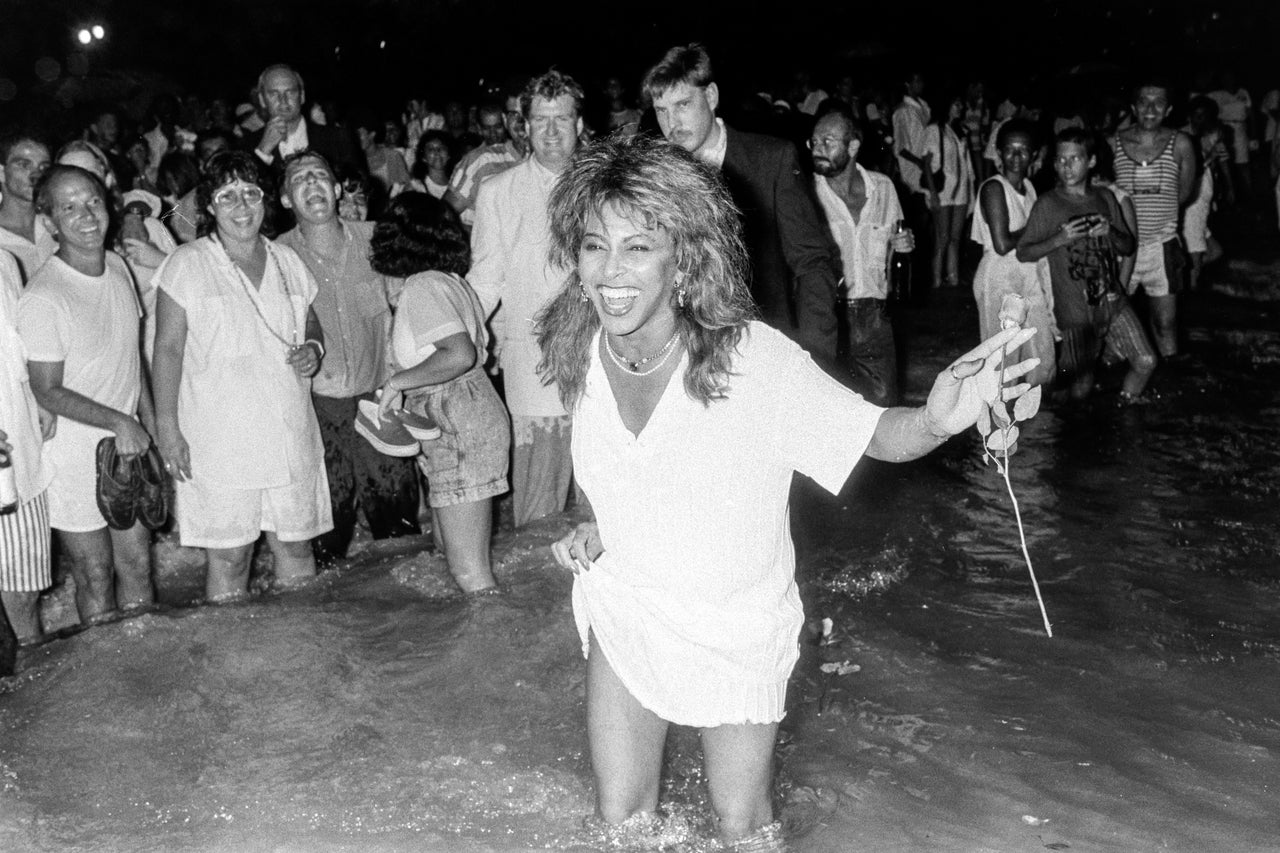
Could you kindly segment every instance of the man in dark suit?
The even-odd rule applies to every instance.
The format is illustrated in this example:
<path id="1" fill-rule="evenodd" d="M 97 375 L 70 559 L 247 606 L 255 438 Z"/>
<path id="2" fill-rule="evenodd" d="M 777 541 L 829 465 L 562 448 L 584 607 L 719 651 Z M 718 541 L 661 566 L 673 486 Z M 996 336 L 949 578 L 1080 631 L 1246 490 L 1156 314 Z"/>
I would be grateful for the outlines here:
<path id="1" fill-rule="evenodd" d="M 751 291 L 765 321 L 792 337 L 821 363 L 831 366 L 836 358 L 837 324 L 835 309 L 841 266 L 839 251 L 834 244 L 793 145 L 781 139 L 733 130 L 715 116 L 719 95 L 706 50 L 699 44 L 673 48 L 645 75 L 641 89 L 651 103 L 664 137 L 720 170 L 743 215 L 744 235 L 751 261 Z"/>
<path id="2" fill-rule="evenodd" d="M 305 149 L 313 150 L 321 154 L 340 172 L 347 166 L 362 174 L 367 170 L 363 155 L 351 136 L 341 128 L 316 124 L 304 115 L 305 89 L 301 75 L 288 65 L 271 65 L 260 74 L 256 94 L 260 107 L 268 118 L 264 127 L 246 136 L 245 143 L 277 177 L 282 171 L 282 161 L 289 155 Z"/>

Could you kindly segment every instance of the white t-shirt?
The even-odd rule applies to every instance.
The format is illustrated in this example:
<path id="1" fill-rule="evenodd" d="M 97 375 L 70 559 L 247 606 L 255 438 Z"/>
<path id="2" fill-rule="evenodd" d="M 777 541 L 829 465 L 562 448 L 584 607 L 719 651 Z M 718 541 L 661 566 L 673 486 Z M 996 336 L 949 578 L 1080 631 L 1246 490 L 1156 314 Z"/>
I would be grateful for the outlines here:
<path id="1" fill-rule="evenodd" d="M 575 577 L 573 611 L 584 649 L 591 631 L 628 690 L 644 706 L 668 721 L 693 726 L 776 721 L 783 715 L 786 682 L 797 658 L 802 609 L 794 574 L 794 552 L 789 525 L 788 497 L 794 471 L 805 473 L 836 494 L 870 442 L 882 410 L 827 377 L 795 343 L 765 324 L 753 321 L 739 345 L 727 398 L 704 405 L 686 395 L 682 379 L 687 360 L 683 358 L 644 429 L 635 437 L 623 423 L 594 339 L 584 394 L 575 409 L 572 442 L 575 475 L 594 508 L 604 549 L 594 568 Z"/>
<path id="2" fill-rule="evenodd" d="M 436 350 L 435 343 L 454 334 L 465 332 L 477 349 L 477 358 L 483 360 L 488 341 L 483 312 L 477 296 L 464 279 L 457 275 L 438 271 L 427 271 L 412 275 L 405 282 L 394 318 L 391 337 L 392 356 L 397 369 L 407 369 L 422 363 Z"/>
<path id="3" fill-rule="evenodd" d="M 44 264 L 30 282 L 19 303 L 19 328 L 29 362 L 63 362 L 62 386 L 114 410 L 135 416 L 141 392 L 140 319 L 142 314 L 128 266 L 120 256 L 108 250 L 104 274 L 94 277 L 79 272 L 55 255 Z M 56 477 L 60 471 L 80 470 L 86 447 L 93 449 L 102 438 L 114 435 L 109 431 L 60 416 L 55 437 L 44 444 L 44 462 Z"/>

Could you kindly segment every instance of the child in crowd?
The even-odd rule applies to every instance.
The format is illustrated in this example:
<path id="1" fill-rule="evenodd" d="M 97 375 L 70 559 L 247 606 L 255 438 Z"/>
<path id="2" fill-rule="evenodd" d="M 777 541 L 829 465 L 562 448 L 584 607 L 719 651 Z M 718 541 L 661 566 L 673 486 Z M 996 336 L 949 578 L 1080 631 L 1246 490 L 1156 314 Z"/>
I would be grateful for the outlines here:
<path id="1" fill-rule="evenodd" d="M 1027 381 L 1034 385 L 1049 384 L 1055 375 L 1053 303 L 1047 260 L 1025 263 L 1017 258 L 1015 250 L 1037 196 L 1035 188 L 1027 178 L 1028 169 L 1037 152 L 1033 127 L 1023 120 L 1013 119 L 1002 125 L 997 137 L 1000 172 L 981 185 L 970 236 L 983 247 L 983 255 L 974 277 L 974 293 L 978 308 L 981 340 L 986 340 L 1001 329 L 999 314 L 1004 295 L 1014 293 L 1026 299 L 1029 311 L 1025 326 L 1037 328 L 1036 336 L 1011 357 L 1014 363 L 1033 356 L 1040 359 L 1040 365 L 1027 375 Z"/>
<path id="2" fill-rule="evenodd" d="M 379 417 L 393 417 L 392 408 L 403 392 L 407 411 L 430 418 L 441 430 L 440 438 L 422 442 L 419 464 L 427 479 L 434 532 L 443 545 L 450 572 L 466 594 L 497 591 L 489 557 L 493 497 L 508 491 L 507 464 L 510 441 L 509 416 L 484 370 L 487 337 L 484 313 L 474 292 L 462 277 L 471 264 L 468 243 L 456 214 L 447 204 L 424 193 L 407 192 L 395 197 L 373 234 L 371 262 L 375 270 L 388 276 L 406 278 L 397 306 L 391 340 L 393 371 L 381 391 Z"/>
<path id="3" fill-rule="evenodd" d="M 1104 352 L 1115 361 L 1128 361 L 1129 367 L 1119 395 L 1122 402 L 1131 402 L 1141 394 L 1155 369 L 1156 355 L 1120 286 L 1117 255 L 1130 255 L 1136 250 L 1135 237 L 1126 225 L 1113 193 L 1090 184 L 1090 173 L 1096 164 L 1093 136 L 1078 128 L 1067 128 L 1056 136 L 1054 165 L 1057 186 L 1036 201 L 1017 247 L 1017 259 L 1026 263 L 1048 258 L 1056 320 L 1063 341 L 1057 362 L 1059 373 L 1069 384 L 1071 399 L 1085 399 L 1093 389 L 1095 364 Z"/>

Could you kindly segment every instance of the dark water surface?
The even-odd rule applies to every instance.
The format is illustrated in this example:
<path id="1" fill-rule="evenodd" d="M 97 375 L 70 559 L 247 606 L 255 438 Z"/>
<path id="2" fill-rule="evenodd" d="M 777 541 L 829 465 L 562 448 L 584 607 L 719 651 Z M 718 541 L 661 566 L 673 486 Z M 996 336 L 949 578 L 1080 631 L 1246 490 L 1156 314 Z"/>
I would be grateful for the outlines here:
<path id="1" fill-rule="evenodd" d="M 1241 263 L 1229 284 L 1184 300 L 1190 359 L 1157 374 L 1152 402 L 1121 410 L 1107 394 L 1077 410 L 1046 409 L 1026 428 L 1010 474 L 1055 636 L 1046 638 L 1022 556 L 1004 479 L 981 461 L 976 436 L 956 438 L 931 458 L 897 467 L 865 460 L 839 500 L 799 483 L 793 509 L 802 584 L 813 628 L 795 677 L 779 754 L 779 805 L 796 851 L 1280 851 L 1280 422 L 1280 278 L 1273 267 Z M 308 590 L 221 608 L 179 608 L 103 627 L 23 653 L 21 675 L 0 683 L 0 851 L 485 851 L 605 849 L 606 837 L 588 819 L 592 806 L 584 727 L 583 671 L 568 607 L 569 578 L 552 568 L 546 546 L 565 526 L 557 519 L 494 543 L 507 596 L 469 602 L 453 597 L 443 566 L 416 542 L 379 543 Z M 680 729 L 672 739 L 664 786 L 671 813 L 660 828 L 624 839 L 632 849 L 712 850 L 696 737 Z M 912 389 L 968 345 L 977 321 L 960 293 L 913 317 Z M 160 573 L 167 590 L 191 586 L 190 564 L 170 559 Z M 816 643 L 821 618 L 832 620 L 830 643 Z M 822 663 L 847 664 L 844 674 L 821 672 Z"/>

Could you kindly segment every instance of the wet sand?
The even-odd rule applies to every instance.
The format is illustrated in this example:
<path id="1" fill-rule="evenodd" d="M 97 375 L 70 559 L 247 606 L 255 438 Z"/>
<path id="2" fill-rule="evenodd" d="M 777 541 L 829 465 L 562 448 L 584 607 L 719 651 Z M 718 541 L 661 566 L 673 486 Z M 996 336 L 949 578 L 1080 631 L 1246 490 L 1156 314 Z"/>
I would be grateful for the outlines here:
<path id="1" fill-rule="evenodd" d="M 1025 432 L 1011 470 L 1055 636 L 1046 638 L 1018 546 L 1004 481 L 982 463 L 974 436 L 954 439 L 931 458 L 898 467 L 865 460 L 838 499 L 798 483 L 793 507 L 801 586 L 810 620 L 778 752 L 777 802 L 794 851 L 1266 851 L 1280 849 L 1280 524 L 1275 509 L 1280 483 L 1280 267 L 1267 258 L 1234 264 L 1230 279 L 1184 300 L 1190 359 L 1160 371 L 1147 404 L 1121 410 L 1108 393 L 1084 407 L 1043 411 Z M 19 675 L 0 682 L 0 851 L 436 851 L 603 850 L 608 839 L 594 824 L 584 725 L 583 669 L 568 605 L 570 578 L 553 567 L 547 546 L 569 523 L 556 518 L 495 540 L 496 571 L 507 595 L 468 601 L 454 594 L 442 562 L 419 540 L 374 544 L 308 589 L 224 607 L 179 607 L 98 628 L 21 653 Z M 664 776 L 665 823 L 627 839 L 629 849 L 713 850 L 696 734 L 675 730 Z M 912 314 L 910 391 L 919 397 L 933 372 L 977 337 L 971 297 L 957 291 Z M 198 568 L 169 547 L 158 580 L 170 601 L 199 588 Z M 821 617 L 835 624 L 829 643 L 817 643 Z M 845 674 L 823 673 L 820 665 L 848 663 Z"/>

